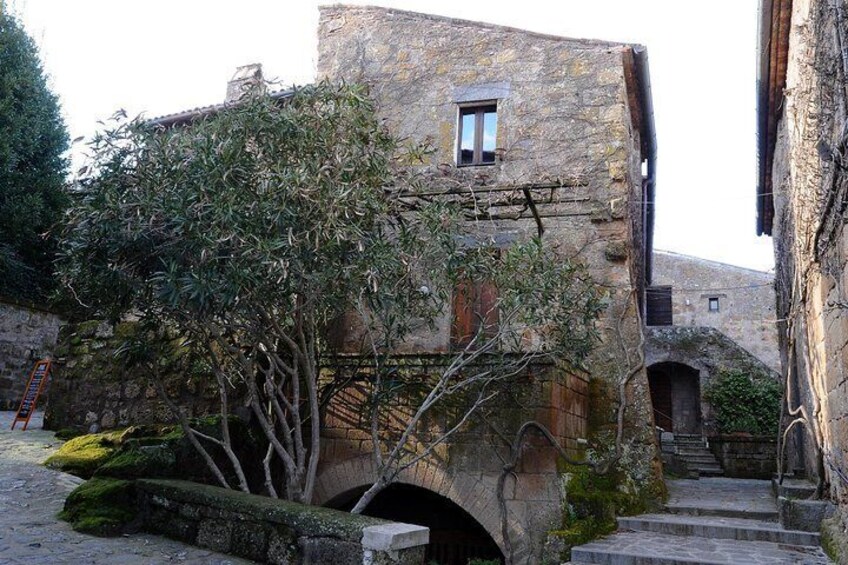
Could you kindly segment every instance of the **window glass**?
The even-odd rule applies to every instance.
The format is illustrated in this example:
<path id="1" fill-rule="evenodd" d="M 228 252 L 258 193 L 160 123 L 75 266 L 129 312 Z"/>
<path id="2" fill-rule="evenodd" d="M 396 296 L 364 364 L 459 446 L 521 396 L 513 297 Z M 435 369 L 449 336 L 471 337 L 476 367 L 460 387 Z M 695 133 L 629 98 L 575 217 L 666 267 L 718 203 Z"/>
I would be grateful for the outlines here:
<path id="1" fill-rule="evenodd" d="M 714 312 L 720 311 L 719 310 L 719 298 L 709 298 L 709 311 Z"/>
<path id="2" fill-rule="evenodd" d="M 473 164 L 474 148 L 475 120 L 475 112 L 465 113 L 461 116 L 461 129 L 462 135 L 460 143 L 460 164 Z"/>
<path id="3" fill-rule="evenodd" d="M 495 163 L 496 134 L 497 132 L 497 114 L 494 107 L 484 113 L 483 125 L 482 156 L 481 162 L 486 163 Z"/>

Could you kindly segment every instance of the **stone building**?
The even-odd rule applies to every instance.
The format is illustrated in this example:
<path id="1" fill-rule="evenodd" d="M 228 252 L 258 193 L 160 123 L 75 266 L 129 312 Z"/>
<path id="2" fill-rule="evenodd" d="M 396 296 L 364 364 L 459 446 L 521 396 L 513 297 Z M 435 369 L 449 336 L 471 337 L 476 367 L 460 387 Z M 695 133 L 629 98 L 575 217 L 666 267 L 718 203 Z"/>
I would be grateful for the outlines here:
<path id="1" fill-rule="evenodd" d="M 637 46 L 548 36 L 504 27 L 380 8 L 331 6 L 320 9 L 318 76 L 368 84 L 390 129 L 401 137 L 430 140 L 435 150 L 423 168 L 432 194 L 465 194 L 487 218 L 485 224 L 505 242 L 540 234 L 567 254 L 578 253 L 598 283 L 610 289 L 608 311 L 600 323 L 604 340 L 587 364 L 592 378 L 616 387 L 640 354 L 642 293 L 650 272 L 655 144 L 645 48 Z M 501 549 L 505 547 L 495 503 L 495 487 L 500 465 L 490 449 L 480 448 L 478 436 L 471 445 L 452 446 L 457 455 L 446 468 L 431 461 L 430 466 L 409 474 L 409 483 L 453 500 L 481 524 Z M 515 489 L 507 501 L 511 540 L 519 563 L 538 560 L 542 535 L 562 521 L 556 455 L 543 447 L 525 456 Z M 332 501 L 374 480 L 367 453 L 346 450 L 346 455 L 324 458 L 317 502 Z M 568 416 L 566 406 L 579 400 L 585 377 L 554 375 L 551 394 L 543 393 L 541 406 L 551 414 L 565 414 L 560 433 L 570 449 L 589 433 L 585 417 Z M 637 367 L 628 390 L 628 429 L 652 429 L 644 367 Z M 403 353 L 411 354 L 448 350 L 450 335 L 449 312 L 442 325 L 427 341 Z M 645 481 L 651 482 L 651 433 L 644 456 L 632 468 Z M 609 422 L 612 413 L 599 408 L 597 419 Z M 535 417 L 525 409 L 518 421 Z M 617 398 L 609 398 L 606 407 L 615 406 Z M 476 136 L 467 135 L 476 124 Z"/>
<path id="2" fill-rule="evenodd" d="M 454 555 L 444 562 L 461 563 L 458 547 L 480 549 L 474 556 L 502 557 L 510 552 L 515 563 L 539 563 L 547 532 L 562 527 L 561 459 L 549 444 L 530 442 L 505 489 L 506 519 L 503 523 L 496 489 L 508 443 L 522 421 L 540 420 L 570 453 L 579 454 L 590 439 L 601 452 L 613 445 L 621 389 L 625 390 L 624 410 L 626 457 L 623 464 L 635 489 L 654 487 L 658 470 L 646 370 L 642 358 L 644 292 L 651 273 L 655 146 L 647 54 L 642 46 L 556 37 L 499 26 L 381 8 L 333 6 L 320 9 L 318 77 L 368 84 L 388 127 L 398 137 L 430 142 L 435 150 L 419 171 L 426 179 L 426 197 L 460 198 L 471 207 L 482 232 L 501 245 L 538 236 L 567 255 L 578 255 L 607 296 L 606 309 L 597 326 L 602 340 L 586 364 L 590 371 L 564 371 L 554 366 L 534 369 L 533 378 L 515 384 L 512 397 L 497 406 L 501 436 L 478 425 L 452 437 L 441 457 L 429 457 L 403 472 L 398 484 L 373 501 L 382 517 L 432 526 L 431 555 Z M 376 479 L 368 443 L 372 438 L 362 424 L 355 401 L 328 407 L 314 503 L 344 508 Z M 452 312 L 444 312 L 434 331 L 419 335 L 396 354 L 423 374 L 451 349 Z M 219 105 L 159 118 L 159 125 L 175 126 L 217 109 Z M 257 67 L 243 67 L 228 90 L 228 96 L 261 76 Z M 82 378 L 63 389 L 65 399 L 92 392 Z M 117 387 L 108 411 L 120 415 L 127 381 Z M 52 424 L 59 427 L 66 417 L 55 413 Z M 145 414 L 136 408 L 124 414 Z M 134 386 L 133 403 L 140 398 Z M 66 400 L 66 407 L 81 401 Z"/>
<path id="3" fill-rule="evenodd" d="M 711 327 L 717 329 L 777 373 L 780 369 L 775 313 L 774 274 L 666 251 L 654 250 L 652 289 L 667 288 L 671 295 L 671 325 L 685 327 Z"/>
<path id="4" fill-rule="evenodd" d="M 848 236 L 844 223 L 848 186 L 844 165 L 848 116 L 848 97 L 845 90 L 848 65 L 844 50 L 848 36 L 845 0 L 767 0 L 761 3 L 758 84 L 759 174 L 757 192 L 757 232 L 774 236 L 777 301 L 782 371 L 786 384 L 787 418 L 783 425 L 788 430 L 789 469 L 821 481 L 825 492 L 840 508 L 840 520 L 831 523 L 830 532 L 842 535 L 842 560 L 848 560 L 843 539 L 848 515 L 848 327 Z"/>
<path id="5" fill-rule="evenodd" d="M 779 364 L 772 274 L 679 254 L 655 250 L 653 256 L 653 281 L 647 292 L 647 306 L 645 355 L 655 423 L 660 429 L 675 435 L 663 434 L 664 452 L 687 452 L 699 455 L 687 457 L 690 471 L 706 474 L 722 473 L 761 478 L 771 477 L 775 458 L 773 437 L 745 441 L 743 447 L 736 438 L 721 438 L 713 407 L 708 400 L 708 388 L 723 372 L 740 371 L 755 378 L 778 379 Z M 743 469 L 728 457 L 712 461 L 706 447 L 729 443 L 733 446 L 757 451 L 756 469 Z M 694 443 L 700 447 L 696 453 L 687 447 Z"/>

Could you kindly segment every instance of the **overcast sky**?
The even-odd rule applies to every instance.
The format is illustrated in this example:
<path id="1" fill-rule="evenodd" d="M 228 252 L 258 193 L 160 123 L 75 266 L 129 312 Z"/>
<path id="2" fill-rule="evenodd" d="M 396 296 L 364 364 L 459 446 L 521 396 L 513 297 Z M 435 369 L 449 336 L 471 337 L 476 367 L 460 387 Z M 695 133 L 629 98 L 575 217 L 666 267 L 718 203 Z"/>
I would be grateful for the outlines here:
<path id="1" fill-rule="evenodd" d="M 467 0 L 371 0 L 367 3 L 512 26 L 557 35 L 641 43 L 648 46 L 658 142 L 657 215 L 655 247 L 763 270 L 773 267 L 771 239 L 755 236 L 756 139 L 755 114 L 757 0 L 713 0 L 708 3 L 664 0 L 579 0 L 502 2 Z M 237 65 L 262 62 L 267 77 L 277 78 L 288 84 L 312 81 L 316 59 L 317 5 L 327 3 L 310 0 L 6 0 L 38 43 L 53 89 L 59 96 L 72 138 L 93 133 L 98 123 L 118 109 L 154 116 L 223 101 L 226 84 Z"/>

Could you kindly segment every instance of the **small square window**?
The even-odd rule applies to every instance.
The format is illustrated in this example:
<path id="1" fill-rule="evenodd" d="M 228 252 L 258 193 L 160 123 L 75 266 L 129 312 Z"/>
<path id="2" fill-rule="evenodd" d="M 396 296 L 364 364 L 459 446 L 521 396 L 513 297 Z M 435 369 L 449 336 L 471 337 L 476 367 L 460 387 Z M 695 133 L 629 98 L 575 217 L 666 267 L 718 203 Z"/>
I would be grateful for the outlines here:
<path id="1" fill-rule="evenodd" d="M 719 298 L 717 297 L 712 297 L 708 299 L 708 310 L 711 312 L 718 312 L 719 310 Z"/>
<path id="2" fill-rule="evenodd" d="M 460 107 L 458 134 L 458 144 L 457 165 L 462 166 L 495 164 L 495 157 L 497 126 L 497 111 L 495 103 L 476 106 Z"/>

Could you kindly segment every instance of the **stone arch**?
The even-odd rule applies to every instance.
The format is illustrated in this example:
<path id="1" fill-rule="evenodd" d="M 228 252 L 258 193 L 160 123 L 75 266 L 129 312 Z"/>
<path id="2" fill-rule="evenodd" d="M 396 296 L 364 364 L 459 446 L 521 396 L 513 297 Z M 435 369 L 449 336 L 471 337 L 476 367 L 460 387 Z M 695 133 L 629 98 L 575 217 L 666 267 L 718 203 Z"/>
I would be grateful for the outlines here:
<path id="1" fill-rule="evenodd" d="M 704 376 L 704 372 L 688 363 L 673 361 L 662 361 L 653 363 L 647 367 L 647 373 L 655 424 L 666 431 L 670 431 L 676 434 L 703 434 L 705 409 L 702 392 Z"/>
<path id="2" fill-rule="evenodd" d="M 460 471 L 450 471 L 426 461 L 420 462 L 402 472 L 398 478 L 397 483 L 418 487 L 442 496 L 466 511 L 491 537 L 505 556 L 506 548 L 502 533 L 501 514 L 496 494 L 496 480 L 484 480 Z M 362 456 L 331 464 L 320 472 L 317 478 L 313 504 L 325 505 L 349 492 L 372 485 L 377 475 L 371 456 Z M 507 514 L 508 533 L 515 561 L 520 563 L 529 556 L 528 533 L 524 526 L 523 519 L 508 509 Z"/>

